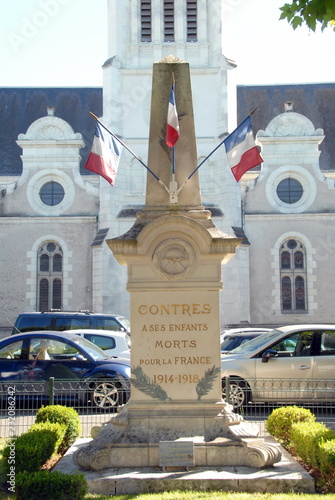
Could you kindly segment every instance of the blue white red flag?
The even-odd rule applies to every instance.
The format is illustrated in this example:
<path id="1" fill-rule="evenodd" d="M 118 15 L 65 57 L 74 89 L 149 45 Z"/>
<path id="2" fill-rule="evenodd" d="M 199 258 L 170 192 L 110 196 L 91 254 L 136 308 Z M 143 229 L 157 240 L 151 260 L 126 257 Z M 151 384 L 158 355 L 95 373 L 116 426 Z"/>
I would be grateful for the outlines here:
<path id="1" fill-rule="evenodd" d="M 256 146 L 252 131 L 250 115 L 224 140 L 224 142 L 229 164 L 233 174 L 237 182 L 240 180 L 244 173 L 263 162 L 263 160 Z"/>
<path id="2" fill-rule="evenodd" d="M 112 185 L 114 185 L 121 153 L 122 147 L 118 142 L 108 131 L 103 129 L 97 121 L 95 133 L 93 140 L 92 148 L 85 165 L 85 168 L 101 176 L 105 179 Z"/>
<path id="3" fill-rule="evenodd" d="M 174 87 L 174 83 L 172 83 L 172 87 L 171 89 L 168 107 L 167 123 L 166 128 L 166 143 L 169 147 L 173 148 L 179 137 L 179 124 L 178 117 L 175 100 Z"/>

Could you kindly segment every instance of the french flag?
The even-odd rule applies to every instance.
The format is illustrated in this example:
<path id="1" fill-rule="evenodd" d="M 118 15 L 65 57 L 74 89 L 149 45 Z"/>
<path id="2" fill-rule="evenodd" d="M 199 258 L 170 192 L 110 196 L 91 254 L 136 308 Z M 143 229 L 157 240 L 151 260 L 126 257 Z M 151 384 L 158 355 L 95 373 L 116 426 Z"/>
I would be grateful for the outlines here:
<path id="1" fill-rule="evenodd" d="M 93 140 L 92 148 L 85 165 L 85 168 L 101 176 L 105 179 L 112 185 L 114 185 L 121 153 L 122 147 L 109 131 L 103 129 L 97 121 L 95 133 Z"/>
<path id="2" fill-rule="evenodd" d="M 224 141 L 229 164 L 233 174 L 237 182 L 240 180 L 244 173 L 263 162 L 263 160 L 256 146 L 253 135 L 251 124 L 250 114 Z"/>
<path id="3" fill-rule="evenodd" d="M 166 128 L 166 143 L 169 147 L 173 148 L 179 137 L 179 124 L 176 106 L 175 101 L 174 87 L 174 83 L 172 83 L 172 87 L 171 89 L 168 107 L 167 123 Z"/>

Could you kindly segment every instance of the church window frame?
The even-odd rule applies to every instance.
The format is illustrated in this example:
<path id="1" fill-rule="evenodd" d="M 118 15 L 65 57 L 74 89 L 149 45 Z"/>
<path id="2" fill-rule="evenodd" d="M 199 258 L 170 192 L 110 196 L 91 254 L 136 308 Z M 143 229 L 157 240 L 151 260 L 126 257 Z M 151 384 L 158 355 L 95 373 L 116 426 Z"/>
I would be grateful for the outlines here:
<path id="1" fill-rule="evenodd" d="M 315 179 L 305 168 L 298 165 L 284 165 L 276 169 L 269 175 L 265 187 L 267 200 L 268 200 L 272 207 L 280 213 L 301 213 L 309 209 L 313 203 L 316 197 L 317 191 Z M 279 197 L 277 189 L 281 182 L 288 178 L 293 179 L 300 183 L 303 191 L 300 199 L 293 203 L 288 203 L 284 201 Z"/>
<path id="2" fill-rule="evenodd" d="M 42 312 L 51 309 L 62 309 L 63 289 L 63 251 L 61 246 L 54 241 L 45 241 L 39 248 L 37 254 L 37 297 L 38 311 Z"/>
<path id="3" fill-rule="evenodd" d="M 174 42 L 175 40 L 175 25 L 174 0 L 164 0 L 163 2 L 164 18 L 164 42 Z"/>
<path id="4" fill-rule="evenodd" d="M 40 215 L 47 216 L 56 216 L 61 215 L 70 208 L 74 200 L 76 192 L 73 181 L 69 175 L 62 171 L 53 169 L 44 169 L 41 171 L 36 173 L 29 181 L 27 187 L 27 198 L 30 205 L 33 210 Z M 56 183 L 62 186 L 64 193 L 62 200 L 54 198 L 54 201 L 60 201 L 56 204 L 50 205 L 43 202 L 40 195 L 42 187 L 51 182 Z"/>
<path id="5" fill-rule="evenodd" d="M 152 9 L 151 0 L 141 0 L 140 8 L 141 30 L 141 42 L 151 42 L 152 40 Z"/>
<path id="6" fill-rule="evenodd" d="M 197 0 L 186 0 L 186 22 L 187 38 L 187 42 L 193 42 L 193 43 L 198 41 L 198 34 L 197 13 L 198 15 L 197 8 Z"/>
<path id="7" fill-rule="evenodd" d="M 281 313 L 292 313 L 296 314 L 308 312 L 307 301 L 307 260 L 306 249 L 302 242 L 295 238 L 287 238 L 282 244 L 280 248 L 279 265 L 280 265 L 281 309 Z"/>

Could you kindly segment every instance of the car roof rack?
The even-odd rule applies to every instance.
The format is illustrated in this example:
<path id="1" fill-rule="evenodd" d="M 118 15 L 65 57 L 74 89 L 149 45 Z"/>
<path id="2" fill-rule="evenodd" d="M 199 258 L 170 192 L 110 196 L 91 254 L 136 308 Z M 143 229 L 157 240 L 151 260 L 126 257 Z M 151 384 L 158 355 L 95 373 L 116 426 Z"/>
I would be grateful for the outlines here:
<path id="1" fill-rule="evenodd" d="M 71 313 L 75 313 L 90 314 L 94 314 L 94 312 L 89 310 L 84 310 L 84 309 L 73 311 L 75 310 L 70 310 L 54 309 L 50 309 L 46 311 L 41 312 L 44 313 L 54 312 Z"/>

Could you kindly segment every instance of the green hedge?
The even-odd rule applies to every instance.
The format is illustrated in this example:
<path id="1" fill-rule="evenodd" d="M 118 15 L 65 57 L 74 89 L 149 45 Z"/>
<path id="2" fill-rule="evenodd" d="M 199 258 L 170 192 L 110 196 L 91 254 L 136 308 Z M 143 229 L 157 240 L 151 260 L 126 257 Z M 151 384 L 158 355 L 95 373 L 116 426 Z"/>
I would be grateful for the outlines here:
<path id="1" fill-rule="evenodd" d="M 87 484 L 84 475 L 79 473 L 71 474 L 65 474 L 58 471 L 52 472 L 42 470 L 30 474 L 23 472 L 19 473 L 16 478 L 16 500 L 83 500 L 87 492 Z"/>
<path id="2" fill-rule="evenodd" d="M 325 441 L 335 439 L 335 431 L 328 428 L 322 423 L 314 422 L 301 422 L 292 424 L 291 433 L 291 441 L 297 454 L 306 462 L 315 467 L 319 467 L 319 446 Z"/>
<path id="3" fill-rule="evenodd" d="M 60 451 L 64 451 L 69 448 L 81 433 L 81 424 L 79 416 L 77 411 L 72 408 L 59 405 L 52 405 L 43 407 L 38 410 L 35 421 L 36 423 L 47 422 L 58 423 L 66 425 L 66 430 L 63 441 L 60 447 Z"/>
<path id="4" fill-rule="evenodd" d="M 51 425 L 49 423 L 45 426 L 39 426 L 31 429 L 27 432 L 10 441 L 4 450 L 3 455 L 5 462 L 6 473 L 9 474 L 15 472 L 15 474 L 23 471 L 32 472 L 38 471 L 45 462 L 58 450 L 59 444 L 63 439 L 65 427 L 55 423 Z"/>
<path id="5" fill-rule="evenodd" d="M 314 416 L 309 410 L 292 406 L 275 409 L 268 418 L 266 422 L 266 427 L 271 434 L 284 444 L 288 445 L 308 464 L 319 469 L 321 476 L 319 483 L 329 491 L 335 491 L 335 431 L 328 428 L 322 423 L 316 422 Z"/>
<path id="6" fill-rule="evenodd" d="M 266 422 L 266 428 L 270 434 L 274 436 L 285 444 L 289 444 L 291 440 L 291 429 L 293 423 L 302 422 L 315 422 L 315 417 L 310 410 L 304 408 L 300 408 L 296 406 L 292 406 L 288 407 L 283 407 L 274 409 L 268 418 Z"/>
<path id="7" fill-rule="evenodd" d="M 64 437 L 67 429 L 65 424 L 57 423 L 55 423 L 47 421 L 46 422 L 36 423 L 32 425 L 28 432 L 32 432 L 40 430 L 49 430 L 55 433 L 56 439 L 55 445 L 55 449 L 54 453 L 58 452 L 61 448 L 64 441 Z"/>
<path id="8" fill-rule="evenodd" d="M 332 475 L 335 482 L 335 440 L 333 439 L 328 441 L 321 443 L 319 447 L 318 454 L 319 467 L 323 474 Z"/>

